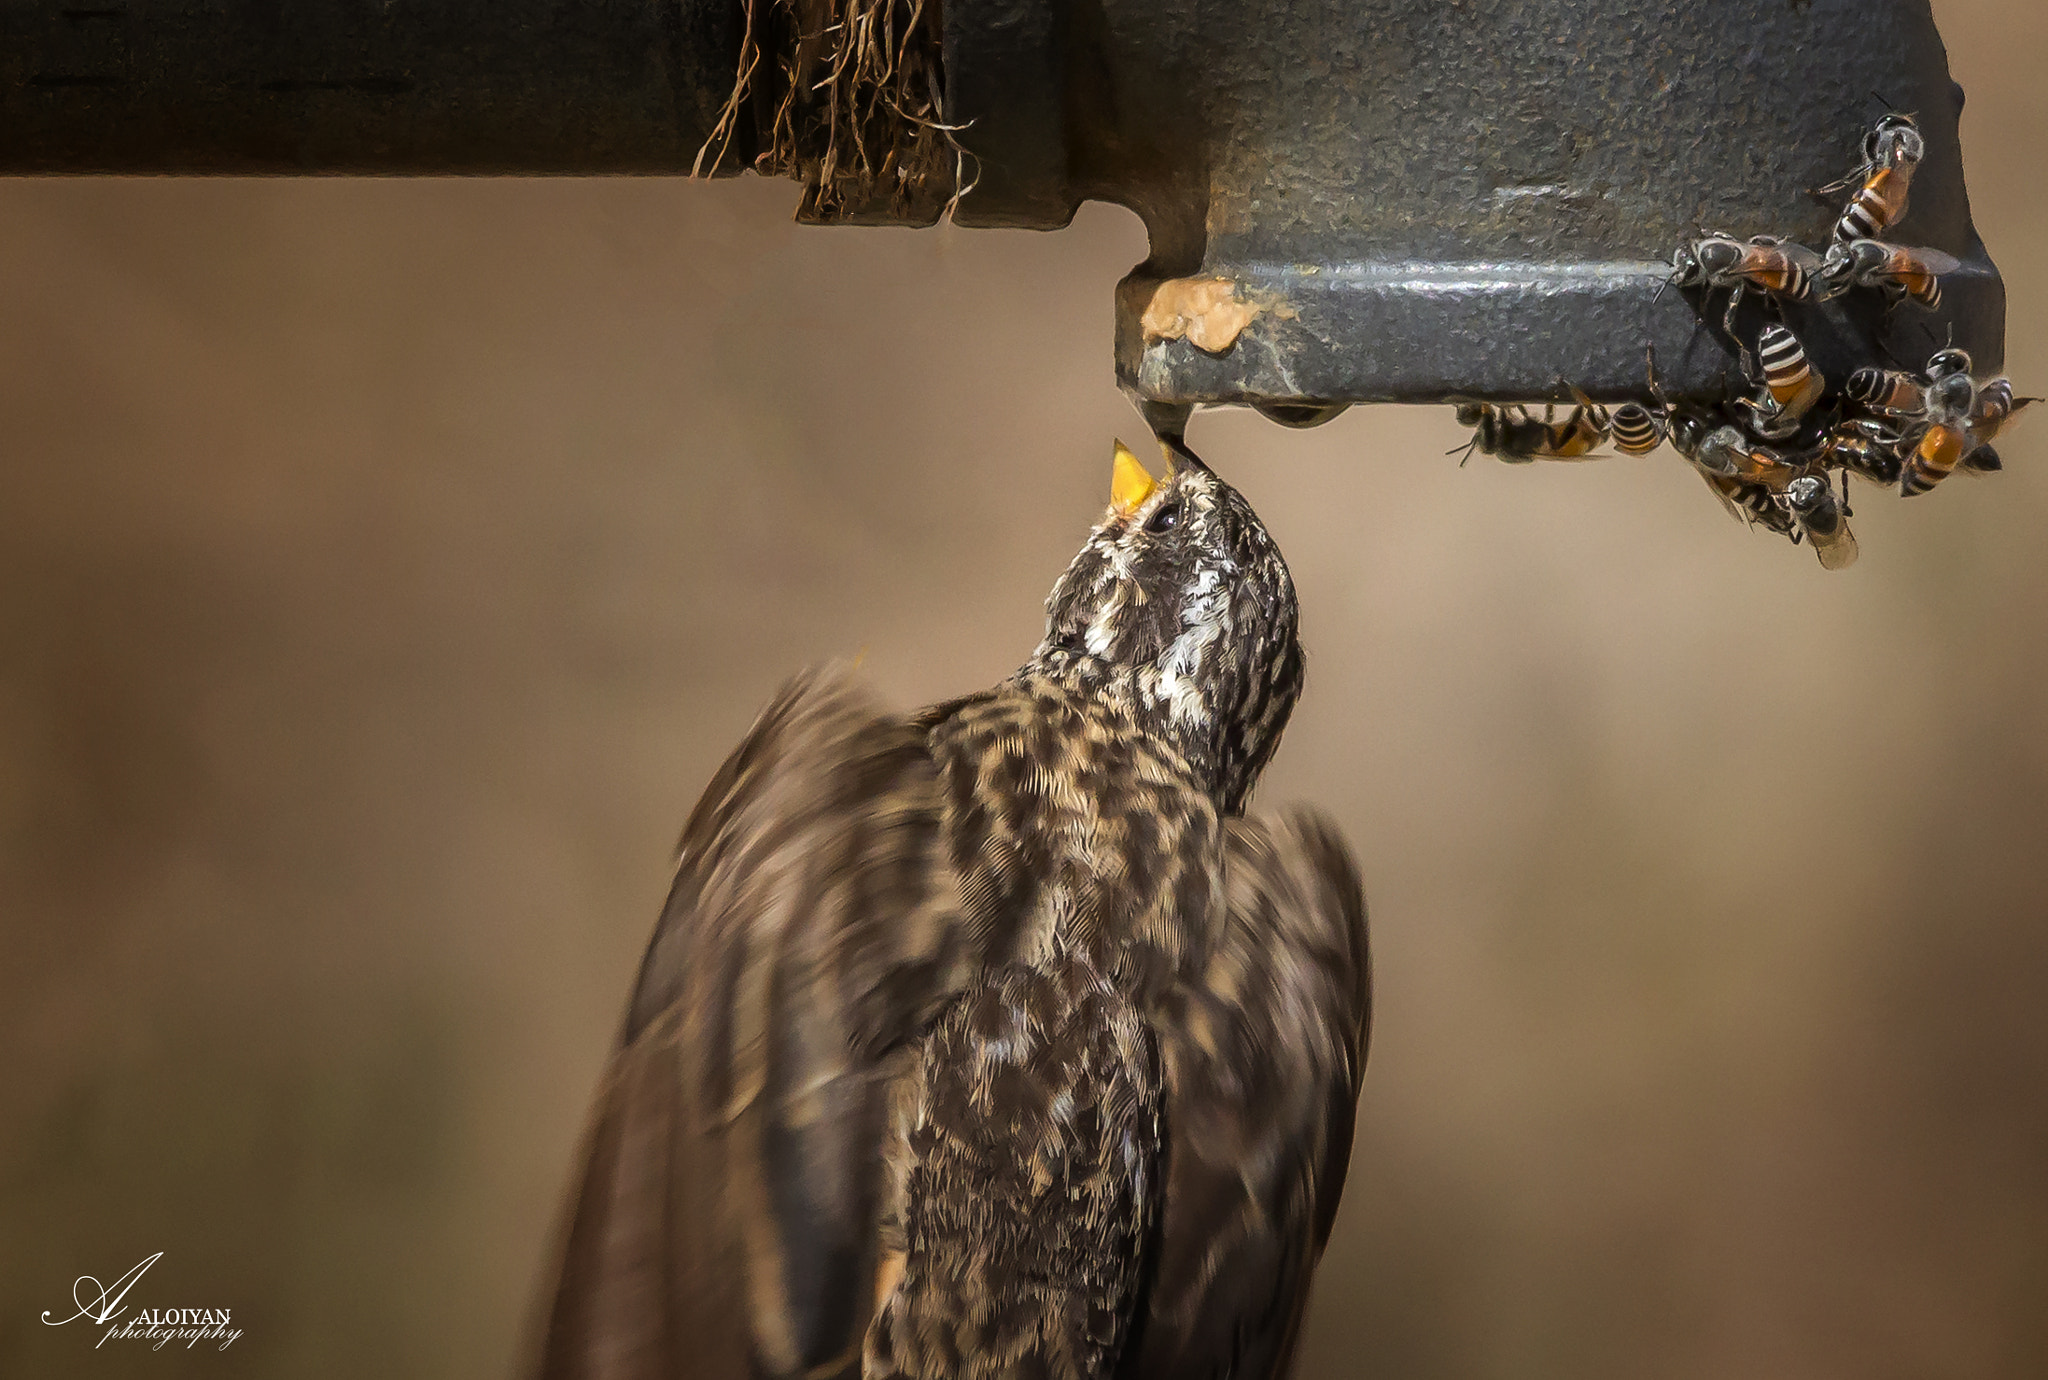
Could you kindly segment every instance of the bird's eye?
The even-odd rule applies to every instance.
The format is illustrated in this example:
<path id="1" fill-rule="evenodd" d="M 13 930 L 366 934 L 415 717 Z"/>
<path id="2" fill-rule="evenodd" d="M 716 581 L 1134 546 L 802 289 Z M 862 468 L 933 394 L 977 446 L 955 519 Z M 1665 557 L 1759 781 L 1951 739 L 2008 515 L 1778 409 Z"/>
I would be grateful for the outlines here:
<path id="1" fill-rule="evenodd" d="M 1176 502 L 1165 503 L 1153 513 L 1146 523 L 1145 530 L 1149 533 L 1163 533 L 1177 528 L 1181 515 L 1180 505 Z"/>

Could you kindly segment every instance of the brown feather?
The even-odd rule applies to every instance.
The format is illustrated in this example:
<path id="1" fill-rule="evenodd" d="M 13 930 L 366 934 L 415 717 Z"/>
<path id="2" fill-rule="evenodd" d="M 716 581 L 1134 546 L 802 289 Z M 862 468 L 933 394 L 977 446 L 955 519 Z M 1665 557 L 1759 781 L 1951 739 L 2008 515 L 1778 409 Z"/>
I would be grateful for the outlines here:
<path id="1" fill-rule="evenodd" d="M 1228 926 L 1201 973 L 1177 994 L 1158 1024 L 1167 1082 L 1168 1175 L 1158 1256 L 1128 1375 L 1140 1377 L 1269 1376 L 1282 1374 L 1296 1336 L 1313 1269 L 1328 1235 L 1347 1169 L 1370 1018 L 1370 968 L 1363 895 L 1355 865 L 1333 827 L 1315 814 L 1295 811 L 1272 825 L 1233 820 L 1224 864 L 1229 896 Z"/>

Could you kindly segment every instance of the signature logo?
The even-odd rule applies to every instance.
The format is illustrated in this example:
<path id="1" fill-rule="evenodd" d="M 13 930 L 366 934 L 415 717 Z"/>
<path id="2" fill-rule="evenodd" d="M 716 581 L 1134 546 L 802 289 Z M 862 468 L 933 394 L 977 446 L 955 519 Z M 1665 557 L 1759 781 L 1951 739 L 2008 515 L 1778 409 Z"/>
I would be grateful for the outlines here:
<path id="1" fill-rule="evenodd" d="M 147 1257 L 110 1285 L 102 1285 L 97 1278 L 86 1274 L 73 1281 L 72 1300 L 76 1311 L 63 1318 L 54 1317 L 56 1310 L 43 1310 L 41 1320 L 47 1326 L 62 1326 L 83 1319 L 106 1330 L 95 1345 L 96 1350 L 111 1340 L 139 1340 L 152 1342 L 150 1350 L 160 1350 L 172 1341 L 183 1341 L 189 1351 L 202 1340 L 217 1341 L 219 1350 L 224 1350 L 243 1334 L 241 1329 L 230 1327 L 231 1313 L 227 1308 L 141 1308 L 123 1322 L 124 1301 L 137 1282 L 164 1256 L 161 1251 Z"/>

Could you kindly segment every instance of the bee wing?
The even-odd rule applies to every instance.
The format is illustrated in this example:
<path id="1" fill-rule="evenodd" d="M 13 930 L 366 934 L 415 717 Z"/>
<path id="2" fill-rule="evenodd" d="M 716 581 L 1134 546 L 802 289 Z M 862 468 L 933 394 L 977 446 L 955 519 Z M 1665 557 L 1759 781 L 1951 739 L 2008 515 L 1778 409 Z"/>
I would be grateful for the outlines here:
<path id="1" fill-rule="evenodd" d="M 1836 535 L 1830 538 L 1814 538 L 1811 543 L 1822 567 L 1831 571 L 1845 569 L 1854 564 L 1860 553 L 1855 536 L 1844 520 Z"/>
<path id="2" fill-rule="evenodd" d="M 1776 240 L 1775 247 L 1797 267 L 1812 276 L 1818 276 L 1824 264 L 1824 260 L 1822 255 L 1802 244 L 1787 240 Z"/>
<path id="3" fill-rule="evenodd" d="M 1128 1380 L 1173 1380 L 1224 1376 L 1261 1380 L 1284 1375 L 1305 1308 L 1311 1274 L 1330 1230 L 1345 1179 L 1368 1043 L 1371 983 L 1365 905 L 1356 864 L 1332 824 L 1310 811 L 1291 811 L 1278 820 L 1231 820 L 1226 840 L 1227 919 L 1204 972 L 1177 989 L 1156 1027 L 1167 1084 L 1167 1183 L 1152 1282 L 1135 1329 L 1135 1353 L 1122 1358 L 1117 1373 Z"/>
<path id="4" fill-rule="evenodd" d="M 1952 273 L 1962 266 L 1960 260 L 1942 251 L 1926 247 L 1917 247 L 1909 251 L 1911 255 L 1926 271 L 1938 276 Z"/>
<path id="5" fill-rule="evenodd" d="M 1717 484 L 1712 476 L 1702 472 L 1701 477 L 1709 489 L 1719 501 L 1731 518 L 1746 524 L 1750 521 L 1749 514 Z"/>

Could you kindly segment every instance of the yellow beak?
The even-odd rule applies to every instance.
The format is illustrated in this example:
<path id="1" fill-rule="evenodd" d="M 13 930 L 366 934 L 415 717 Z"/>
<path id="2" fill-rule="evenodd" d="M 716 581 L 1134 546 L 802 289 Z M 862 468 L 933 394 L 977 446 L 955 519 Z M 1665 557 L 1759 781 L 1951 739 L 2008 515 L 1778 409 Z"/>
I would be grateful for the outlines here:
<path id="1" fill-rule="evenodd" d="M 1135 512 L 1157 488 L 1158 481 L 1149 473 L 1131 450 L 1121 440 L 1115 441 L 1111 499 L 1113 509 L 1121 516 L 1128 516 Z"/>

